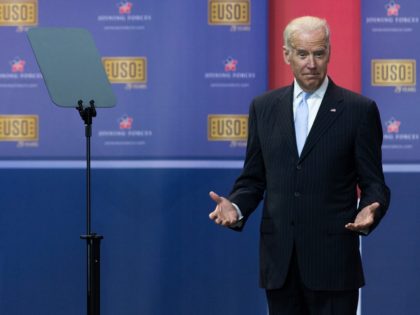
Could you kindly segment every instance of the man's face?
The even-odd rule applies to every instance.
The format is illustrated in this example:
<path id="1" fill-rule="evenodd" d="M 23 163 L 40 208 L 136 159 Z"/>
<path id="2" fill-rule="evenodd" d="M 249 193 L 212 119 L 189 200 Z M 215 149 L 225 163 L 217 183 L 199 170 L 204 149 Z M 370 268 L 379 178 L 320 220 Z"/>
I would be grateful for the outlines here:
<path id="1" fill-rule="evenodd" d="M 325 33 L 323 29 L 319 29 L 311 32 L 296 32 L 291 39 L 291 50 L 284 47 L 284 51 L 283 53 L 285 62 L 290 65 L 295 78 L 302 89 L 306 92 L 312 92 L 319 88 L 327 74 L 327 70 L 330 54 L 330 50 L 327 45 Z"/>

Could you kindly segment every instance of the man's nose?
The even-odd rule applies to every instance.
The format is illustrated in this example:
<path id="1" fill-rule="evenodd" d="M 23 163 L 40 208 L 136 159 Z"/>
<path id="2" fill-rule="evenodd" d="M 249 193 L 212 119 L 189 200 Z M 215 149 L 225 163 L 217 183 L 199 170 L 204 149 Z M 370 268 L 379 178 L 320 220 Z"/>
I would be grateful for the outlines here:
<path id="1" fill-rule="evenodd" d="M 314 56 L 313 55 L 309 55 L 308 58 L 307 67 L 310 68 L 314 68 L 316 67 L 315 60 Z"/>

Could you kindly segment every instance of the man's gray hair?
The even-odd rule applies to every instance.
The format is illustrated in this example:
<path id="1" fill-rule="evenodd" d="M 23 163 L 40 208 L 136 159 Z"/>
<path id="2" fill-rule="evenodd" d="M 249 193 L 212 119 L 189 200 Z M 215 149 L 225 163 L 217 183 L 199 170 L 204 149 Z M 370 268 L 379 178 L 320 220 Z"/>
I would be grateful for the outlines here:
<path id="1" fill-rule="evenodd" d="M 284 45 L 289 51 L 292 47 L 291 42 L 293 36 L 297 33 L 301 33 L 310 32 L 323 28 L 325 32 L 327 48 L 329 48 L 330 42 L 330 32 L 329 27 L 326 20 L 317 17 L 309 16 L 304 16 L 292 20 L 286 27 L 283 33 L 284 41 Z"/>

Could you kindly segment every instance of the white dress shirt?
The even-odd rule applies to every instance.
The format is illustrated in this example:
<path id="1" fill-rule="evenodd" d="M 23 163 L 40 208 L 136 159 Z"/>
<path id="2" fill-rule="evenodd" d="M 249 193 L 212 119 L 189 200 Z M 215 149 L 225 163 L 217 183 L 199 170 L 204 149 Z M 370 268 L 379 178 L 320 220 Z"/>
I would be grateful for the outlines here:
<path id="1" fill-rule="evenodd" d="M 322 101 L 327 89 L 329 81 L 327 75 L 319 88 L 311 94 L 307 99 L 308 109 L 309 109 L 308 116 L 308 135 L 312 127 L 319 109 L 321 105 Z M 293 110 L 294 118 L 295 120 L 296 110 L 297 106 L 299 105 L 302 99 L 303 95 L 303 91 L 295 79 L 294 82 L 293 105 Z"/>

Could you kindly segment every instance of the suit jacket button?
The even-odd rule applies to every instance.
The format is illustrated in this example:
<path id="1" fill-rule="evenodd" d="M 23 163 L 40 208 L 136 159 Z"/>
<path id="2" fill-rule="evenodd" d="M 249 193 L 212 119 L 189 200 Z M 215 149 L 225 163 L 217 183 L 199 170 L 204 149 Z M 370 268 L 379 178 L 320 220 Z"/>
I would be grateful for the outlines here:
<path id="1" fill-rule="evenodd" d="M 294 195 L 295 197 L 299 197 L 302 195 L 298 192 L 295 192 Z"/>
<path id="2" fill-rule="evenodd" d="M 302 167 L 299 163 L 296 167 L 297 170 L 301 170 L 302 168 Z"/>

